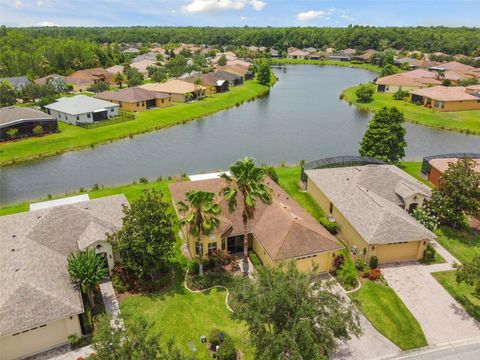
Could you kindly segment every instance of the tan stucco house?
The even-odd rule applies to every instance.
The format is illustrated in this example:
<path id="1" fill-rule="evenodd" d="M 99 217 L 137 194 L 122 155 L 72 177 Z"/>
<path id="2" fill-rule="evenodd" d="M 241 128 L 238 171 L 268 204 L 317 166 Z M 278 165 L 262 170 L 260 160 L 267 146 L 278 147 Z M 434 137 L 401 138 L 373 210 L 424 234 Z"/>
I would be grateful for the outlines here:
<path id="1" fill-rule="evenodd" d="M 124 88 L 117 91 L 108 91 L 99 93 L 94 95 L 95 98 L 104 100 L 119 104 L 120 108 L 125 111 L 138 112 L 153 108 L 159 108 L 171 106 L 171 96 L 163 93 L 151 91 L 137 87 L 131 87 L 129 88 Z"/>
<path id="2" fill-rule="evenodd" d="M 254 220 L 249 223 L 249 248 L 254 251 L 265 266 L 276 266 L 283 262 L 293 260 L 299 270 L 310 271 L 316 265 L 316 272 L 326 272 L 332 269 L 334 256 L 343 246 L 319 223 L 275 183 L 271 179 L 267 179 L 266 183 L 273 190 L 272 195 L 273 202 L 270 206 L 258 201 Z M 179 217 L 180 217 L 177 206 L 179 201 L 184 201 L 186 192 L 193 190 L 201 190 L 215 193 L 222 210 L 220 217 L 221 226 L 208 236 L 204 236 L 200 244 L 194 239 L 188 242 L 190 252 L 194 257 L 201 253 L 205 258 L 214 250 L 224 250 L 230 253 L 241 253 L 243 249 L 243 234 L 244 230 L 240 206 L 233 213 L 229 212 L 228 205 L 220 192 L 226 185 L 225 180 L 220 178 L 204 180 L 180 182 L 170 185 L 173 203 Z"/>
<path id="3" fill-rule="evenodd" d="M 192 83 L 183 80 L 177 79 L 171 79 L 164 83 L 149 83 L 139 86 L 140 88 L 151 91 L 160 93 L 167 94 L 171 97 L 171 101 L 176 102 L 186 102 L 191 99 L 200 98 L 204 97 L 206 89 L 203 85 L 195 85 Z"/>
<path id="4" fill-rule="evenodd" d="M 415 103 L 434 110 L 443 112 L 448 111 L 480 110 L 480 93 L 461 86 L 453 86 L 449 87 L 445 86 L 436 86 L 412 91 L 411 96 L 411 101 Z"/>
<path id="5" fill-rule="evenodd" d="M 113 196 L 0 217 L 0 359 L 9 360 L 24 357 L 56 347 L 69 342 L 68 335 L 82 336 L 82 326 L 79 315 L 85 312 L 80 292 L 71 282 L 67 270 L 67 258 L 72 253 L 91 248 L 104 258 L 110 269 L 114 266 L 114 259 L 111 247 L 106 241 L 106 233 L 116 231 L 121 227 L 123 214 L 122 205 L 129 204 L 123 195 Z"/>
<path id="6" fill-rule="evenodd" d="M 431 189 L 393 165 L 365 165 L 309 170 L 304 171 L 307 177 L 307 191 L 322 208 L 327 216 L 336 221 L 339 229 L 339 236 L 368 261 L 374 255 L 378 257 L 380 263 L 414 260 L 418 260 L 422 258 L 429 241 L 434 239 L 435 235 L 418 222 L 409 214 L 431 196 Z"/>

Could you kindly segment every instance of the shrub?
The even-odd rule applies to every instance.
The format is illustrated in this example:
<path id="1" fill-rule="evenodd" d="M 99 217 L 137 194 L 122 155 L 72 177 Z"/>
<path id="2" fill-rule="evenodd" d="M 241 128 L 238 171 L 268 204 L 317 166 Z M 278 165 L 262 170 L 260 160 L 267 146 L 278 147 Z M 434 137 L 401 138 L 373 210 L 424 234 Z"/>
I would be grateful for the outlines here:
<path id="1" fill-rule="evenodd" d="M 345 262 L 345 259 L 343 255 L 341 254 L 340 254 L 336 256 L 334 260 L 334 265 L 335 269 L 339 269 Z"/>
<path id="2" fill-rule="evenodd" d="M 124 293 L 127 291 L 127 287 L 123 282 L 119 274 L 115 273 L 111 275 L 111 277 L 113 288 L 119 293 Z"/>
<path id="3" fill-rule="evenodd" d="M 12 139 L 16 138 L 19 132 L 20 131 L 16 128 L 11 128 L 6 131 L 6 133 L 10 139 Z"/>
<path id="4" fill-rule="evenodd" d="M 249 255 L 250 260 L 254 267 L 259 267 L 263 266 L 263 264 L 256 254 L 254 252 L 250 252 Z"/>
<path id="5" fill-rule="evenodd" d="M 139 183 L 144 184 L 148 184 L 148 178 L 144 177 L 140 177 L 139 179 Z"/>
<path id="6" fill-rule="evenodd" d="M 40 125 L 38 125 L 34 127 L 32 131 L 34 135 L 39 135 L 43 134 L 44 131 L 42 126 Z"/>
<path id="7" fill-rule="evenodd" d="M 362 102 L 367 102 L 371 100 L 375 90 L 372 86 L 367 84 L 363 84 L 357 89 L 355 93 L 357 97 L 358 100 Z"/>
<path id="8" fill-rule="evenodd" d="M 319 220 L 320 224 L 332 234 L 334 235 L 336 234 L 338 230 L 338 226 L 336 222 L 330 220 L 324 217 L 320 217 Z"/>
<path id="9" fill-rule="evenodd" d="M 421 224 L 431 231 L 433 231 L 438 227 L 439 223 L 438 219 L 433 213 L 432 215 L 432 211 L 427 208 L 416 208 L 413 213 L 412 216 Z"/>
<path id="10" fill-rule="evenodd" d="M 449 79 L 445 79 L 444 81 L 443 79 L 442 85 L 447 87 L 451 86 L 451 80 Z"/>
<path id="11" fill-rule="evenodd" d="M 217 359 L 228 360 L 235 360 L 236 358 L 236 349 L 232 339 L 229 336 L 228 340 L 227 337 L 220 346 L 219 350 L 217 352 Z"/>
<path id="12" fill-rule="evenodd" d="M 369 273 L 368 279 L 372 281 L 374 281 L 380 278 L 381 274 L 381 272 L 380 270 L 375 268 L 376 269 L 372 269 Z"/>
<path id="13" fill-rule="evenodd" d="M 223 333 L 225 337 L 225 341 L 229 336 L 226 332 L 221 330 L 217 328 L 213 328 L 210 332 L 208 337 L 208 341 L 214 346 L 218 346 L 220 343 L 220 337 L 219 339 L 220 333 Z"/>
<path id="14" fill-rule="evenodd" d="M 342 285 L 348 289 L 351 288 L 355 287 L 357 283 L 357 272 L 352 262 L 348 261 L 349 262 L 346 262 L 337 270 L 336 275 L 337 279 Z"/>
<path id="15" fill-rule="evenodd" d="M 365 261 L 361 259 L 357 259 L 355 262 L 355 266 L 357 270 L 362 271 L 367 267 L 367 265 Z"/>
<path id="16" fill-rule="evenodd" d="M 73 334 L 71 335 L 69 335 L 68 338 L 71 345 L 71 346 L 75 348 L 80 342 L 80 340 L 77 335 Z"/>
<path id="17" fill-rule="evenodd" d="M 376 269 L 378 266 L 378 257 L 376 256 L 372 256 L 370 260 L 370 268 L 372 269 Z"/>
<path id="18" fill-rule="evenodd" d="M 425 248 L 423 260 L 428 263 L 434 260 L 436 254 L 436 250 L 429 244 L 428 243 L 426 250 Z"/>
<path id="19" fill-rule="evenodd" d="M 395 100 L 403 100 L 405 98 L 409 97 L 409 93 L 408 91 L 398 90 L 398 91 L 394 93 L 393 98 Z"/>
<path id="20" fill-rule="evenodd" d="M 195 259 L 195 260 L 189 262 L 188 265 L 188 270 L 189 274 L 194 275 L 198 274 L 199 272 L 199 264 L 198 260 Z"/>

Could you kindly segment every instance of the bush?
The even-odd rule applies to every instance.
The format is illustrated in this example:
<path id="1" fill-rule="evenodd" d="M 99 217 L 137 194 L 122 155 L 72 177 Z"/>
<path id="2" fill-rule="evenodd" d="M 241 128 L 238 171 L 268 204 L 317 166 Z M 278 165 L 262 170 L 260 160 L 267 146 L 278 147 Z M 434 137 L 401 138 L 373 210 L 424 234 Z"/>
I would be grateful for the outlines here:
<path id="1" fill-rule="evenodd" d="M 341 254 L 339 255 L 337 255 L 334 260 L 334 266 L 337 271 L 345 262 L 345 259 L 343 255 Z"/>
<path id="2" fill-rule="evenodd" d="M 144 177 L 140 177 L 139 179 L 139 183 L 144 184 L 148 184 L 148 178 Z"/>
<path id="3" fill-rule="evenodd" d="M 111 277 L 113 288 L 119 293 L 125 293 L 127 290 L 127 285 L 124 284 L 119 274 L 114 273 Z"/>
<path id="4" fill-rule="evenodd" d="M 432 262 L 434 259 L 436 254 L 436 250 L 429 244 L 428 243 L 426 250 L 425 248 L 423 260 L 428 263 L 428 262 Z"/>
<path id="5" fill-rule="evenodd" d="M 372 269 L 369 273 L 368 279 L 372 281 L 374 281 L 380 278 L 381 274 L 381 272 L 380 270 L 375 268 L 376 269 Z"/>
<path id="6" fill-rule="evenodd" d="M 93 84 L 89 87 L 86 89 L 89 91 L 96 93 L 107 91 L 109 88 L 109 84 L 104 81 L 100 81 Z"/>
<path id="7" fill-rule="evenodd" d="M 355 262 L 355 266 L 357 270 L 362 271 L 367 267 L 367 265 L 365 261 L 361 259 L 357 259 Z"/>
<path id="8" fill-rule="evenodd" d="M 199 273 L 199 263 L 197 259 L 190 261 L 188 264 L 188 273 L 192 275 L 195 275 Z"/>
<path id="9" fill-rule="evenodd" d="M 6 133 L 10 139 L 12 139 L 16 138 L 19 132 L 20 131 L 16 128 L 11 128 L 6 131 Z"/>
<path id="10" fill-rule="evenodd" d="M 73 334 L 68 336 L 69 341 L 72 347 L 75 348 L 80 342 L 80 340 L 77 335 Z"/>
<path id="11" fill-rule="evenodd" d="M 358 100 L 362 102 L 367 102 L 371 100 L 375 90 L 372 86 L 367 84 L 363 84 L 357 89 L 355 93 L 357 97 Z"/>
<path id="12" fill-rule="evenodd" d="M 353 288 L 357 283 L 357 272 L 352 262 L 348 261 L 349 262 L 346 262 L 337 270 L 336 275 L 337 280 L 344 286 L 347 290 Z"/>
<path id="13" fill-rule="evenodd" d="M 250 260 L 254 267 L 262 267 L 263 265 L 263 264 L 256 254 L 254 252 L 250 252 L 249 255 Z M 239 260 L 242 261 L 244 260 Z"/>
<path id="14" fill-rule="evenodd" d="M 433 231 L 438 227 L 439 223 L 438 219 L 432 212 L 432 211 L 427 208 L 416 208 L 412 214 L 412 215 L 417 221 L 428 229 L 428 230 Z"/>
<path id="15" fill-rule="evenodd" d="M 370 260 L 370 268 L 372 269 L 376 269 L 378 266 L 378 257 L 376 256 L 372 256 Z"/>
<path id="16" fill-rule="evenodd" d="M 34 135 L 39 135 L 43 134 L 44 130 L 42 126 L 40 125 L 38 125 L 34 127 L 32 131 Z"/>
<path id="17" fill-rule="evenodd" d="M 336 234 L 338 230 L 338 226 L 336 222 L 330 220 L 324 217 L 320 217 L 319 220 L 320 224 L 332 234 L 334 235 Z"/>
<path id="18" fill-rule="evenodd" d="M 216 347 L 220 345 L 220 348 L 216 355 L 217 358 L 228 360 L 236 360 L 236 351 L 233 340 L 229 334 L 216 328 L 215 328 L 210 331 L 208 338 L 209 343 L 210 342 L 212 351 L 216 349 Z M 219 337 L 222 332 L 224 335 L 224 340 L 221 344 Z"/>
<path id="19" fill-rule="evenodd" d="M 394 93 L 393 98 L 395 100 L 403 100 L 405 98 L 409 97 L 409 93 L 408 91 L 398 90 L 398 91 Z"/>

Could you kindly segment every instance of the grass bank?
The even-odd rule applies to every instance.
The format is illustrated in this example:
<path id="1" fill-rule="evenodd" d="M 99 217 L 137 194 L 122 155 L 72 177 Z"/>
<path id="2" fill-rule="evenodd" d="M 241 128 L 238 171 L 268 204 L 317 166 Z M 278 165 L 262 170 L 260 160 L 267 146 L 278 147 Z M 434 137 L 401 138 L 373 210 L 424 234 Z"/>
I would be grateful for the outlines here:
<path id="1" fill-rule="evenodd" d="M 270 62 L 273 65 L 322 65 L 348 67 L 353 68 L 357 68 L 371 71 L 379 73 L 381 72 L 381 68 L 378 66 L 366 63 L 360 63 L 339 61 L 325 60 L 307 60 L 295 59 L 279 58 L 277 59 L 271 59 Z"/>
<path id="2" fill-rule="evenodd" d="M 192 120 L 204 117 L 268 94 L 270 89 L 254 80 L 245 82 L 243 86 L 234 87 L 228 92 L 219 94 L 191 103 L 175 103 L 167 108 L 149 110 L 138 114 L 134 120 L 91 129 L 87 129 L 59 122 L 59 133 L 41 137 L 24 139 L 0 144 L 0 166 L 23 162 L 60 154 L 68 151 L 91 147 L 111 141 L 133 136 L 139 134 L 179 124 L 183 124 Z"/>
<path id="3" fill-rule="evenodd" d="M 364 111 L 375 112 L 385 106 L 390 107 L 394 106 L 404 113 L 406 121 L 413 123 L 444 130 L 449 130 L 472 134 L 480 135 L 480 111 L 476 110 L 468 111 L 446 112 L 440 112 L 417 105 L 404 100 L 394 100 L 392 93 L 374 93 L 373 98 L 370 102 L 364 103 L 358 101 L 355 92 L 359 86 L 354 86 L 344 90 L 341 95 L 342 99 Z"/>
<path id="4" fill-rule="evenodd" d="M 392 289 L 381 284 L 369 281 L 364 281 L 361 288 L 357 291 L 349 294 L 349 297 L 358 305 L 362 312 L 379 332 L 403 350 L 406 350 L 426 346 L 427 342 L 424 334 L 418 322 L 402 301 Z"/>

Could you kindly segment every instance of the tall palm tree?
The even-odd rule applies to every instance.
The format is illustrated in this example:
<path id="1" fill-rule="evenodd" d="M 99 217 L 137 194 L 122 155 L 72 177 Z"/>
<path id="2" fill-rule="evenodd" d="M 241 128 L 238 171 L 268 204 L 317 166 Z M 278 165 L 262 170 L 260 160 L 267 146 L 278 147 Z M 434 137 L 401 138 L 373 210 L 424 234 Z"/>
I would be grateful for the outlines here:
<path id="1" fill-rule="evenodd" d="M 203 84 L 203 80 L 199 77 L 197 77 L 194 81 L 194 86 L 197 99 L 198 100 L 200 96 L 201 88 L 201 87 Z"/>
<path id="2" fill-rule="evenodd" d="M 199 275 L 203 276 L 203 265 L 202 261 L 203 253 L 201 238 L 204 235 L 209 235 L 214 229 L 219 227 L 220 221 L 217 216 L 221 213 L 221 207 L 214 201 L 215 195 L 214 193 L 197 190 L 193 190 L 186 193 L 186 200 L 178 202 L 179 206 L 179 211 L 183 217 L 180 220 L 180 225 L 187 230 L 187 244 L 190 235 L 195 236 L 197 239 L 196 247 L 199 264 Z"/>
<path id="3" fill-rule="evenodd" d="M 120 87 L 118 88 L 122 88 L 122 86 L 125 81 L 125 75 L 121 72 L 119 72 L 114 75 L 114 79 L 115 83 Z"/>
<path id="4" fill-rule="evenodd" d="M 222 191 L 224 197 L 228 203 L 230 212 L 234 212 L 238 205 L 237 198 L 241 200 L 242 212 L 242 219 L 244 227 L 244 242 L 243 246 L 244 254 L 243 258 L 244 264 L 243 268 L 244 276 L 248 276 L 248 221 L 254 218 L 257 201 L 258 199 L 267 205 L 272 203 L 271 189 L 265 184 L 264 180 L 267 175 L 265 169 L 256 166 L 253 159 L 247 157 L 242 160 L 239 160 L 229 168 L 232 175 L 224 174 L 220 176 L 225 179 L 227 183 L 226 187 Z"/>

